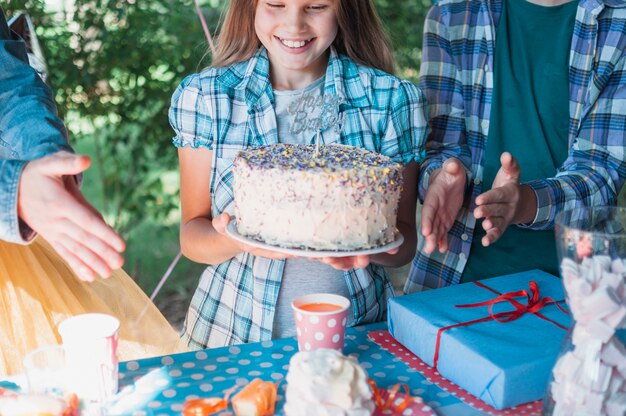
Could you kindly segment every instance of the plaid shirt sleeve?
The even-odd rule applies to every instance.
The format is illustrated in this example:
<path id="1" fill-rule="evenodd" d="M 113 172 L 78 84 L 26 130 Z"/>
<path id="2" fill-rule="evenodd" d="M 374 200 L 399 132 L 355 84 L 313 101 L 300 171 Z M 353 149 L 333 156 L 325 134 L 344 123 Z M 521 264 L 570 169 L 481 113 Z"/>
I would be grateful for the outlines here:
<path id="1" fill-rule="evenodd" d="M 193 74 L 184 79 L 173 95 L 169 112 L 169 121 L 176 134 L 173 140 L 174 145 L 178 147 L 183 147 L 188 145 L 195 149 L 201 146 L 213 149 L 212 136 L 211 137 L 212 119 L 208 110 L 202 90 L 199 74 Z"/>
<path id="2" fill-rule="evenodd" d="M 555 177 L 527 183 L 534 189 L 538 202 L 538 211 L 534 222 L 523 228 L 540 229 L 549 229 L 553 227 L 556 214 L 561 211 L 581 206 L 616 205 L 618 196 L 626 177 L 626 160 L 625 156 L 626 136 L 626 51 L 626 27 L 622 18 L 621 30 L 615 30 L 620 26 L 605 19 L 616 36 L 607 36 L 602 48 L 603 59 L 613 54 L 617 59 L 609 59 L 603 63 L 614 62 L 616 66 L 600 65 L 592 75 L 581 70 L 587 79 L 591 79 L 586 99 L 579 102 L 570 102 L 576 113 L 583 113 L 577 135 L 571 141 L 568 157 Z M 579 42 L 591 36 L 587 33 L 590 29 L 576 22 L 575 37 Z M 575 64 L 584 69 L 583 60 L 585 55 L 581 53 L 579 57 L 575 55 Z M 582 81 L 583 77 L 579 75 L 573 82 L 583 88 Z"/>
<path id="3" fill-rule="evenodd" d="M 455 57 L 449 39 L 448 26 L 445 22 L 446 16 L 441 14 L 442 8 L 435 6 L 430 9 L 425 21 L 424 38 L 420 76 L 420 86 L 425 95 L 428 106 L 429 131 L 426 143 L 426 156 L 421 168 L 421 172 L 419 184 L 419 195 L 423 202 L 431 173 L 442 167 L 444 161 L 450 158 L 458 158 L 464 166 L 469 179 L 471 175 L 471 154 L 466 142 L 466 133 L 463 88 L 455 61 Z"/>
<path id="4" fill-rule="evenodd" d="M 393 94 L 387 127 L 383 141 L 381 153 L 391 157 L 394 161 L 406 164 L 414 160 L 420 162 L 424 159 L 425 153 L 424 143 L 427 129 L 426 104 L 423 93 L 411 82 L 403 80 Z"/>

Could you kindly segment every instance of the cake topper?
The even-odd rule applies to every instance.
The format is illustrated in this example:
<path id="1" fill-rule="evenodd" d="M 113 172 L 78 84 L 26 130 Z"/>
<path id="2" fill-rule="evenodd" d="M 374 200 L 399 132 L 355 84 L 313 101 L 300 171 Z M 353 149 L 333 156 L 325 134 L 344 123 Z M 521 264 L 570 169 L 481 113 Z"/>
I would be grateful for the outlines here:
<path id="1" fill-rule="evenodd" d="M 296 99 L 288 106 L 288 111 L 293 117 L 290 124 L 290 133 L 294 135 L 299 135 L 308 131 L 315 132 L 315 151 L 312 157 L 317 158 L 319 154 L 319 148 L 321 131 L 333 127 L 338 134 L 343 126 L 344 114 L 339 111 L 339 105 L 345 101 L 336 94 L 327 94 L 323 95 L 314 93 L 304 93 Z"/>
<path id="2" fill-rule="evenodd" d="M 339 111 L 339 107 L 344 101 L 342 98 L 334 94 L 327 94 L 323 95 L 312 93 L 303 93 L 300 97 L 296 98 L 288 107 L 289 114 L 293 115 L 290 126 L 290 133 L 296 135 L 303 133 L 307 131 L 313 132 L 325 130 L 332 127 L 338 134 L 341 130 L 343 125 L 344 114 Z"/>

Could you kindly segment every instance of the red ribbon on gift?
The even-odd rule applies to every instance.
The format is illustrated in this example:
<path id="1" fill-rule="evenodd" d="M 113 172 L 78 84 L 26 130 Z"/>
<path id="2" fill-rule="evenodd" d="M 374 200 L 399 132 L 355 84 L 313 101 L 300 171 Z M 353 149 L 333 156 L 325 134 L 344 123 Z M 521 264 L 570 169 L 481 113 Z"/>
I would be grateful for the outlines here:
<path id="1" fill-rule="evenodd" d="M 567 315 L 570 313 L 558 304 L 565 301 L 563 300 L 556 301 L 549 297 L 541 298 L 540 292 L 536 281 L 530 281 L 530 292 L 526 290 L 515 291 L 502 294 L 480 282 L 474 281 L 475 285 L 490 291 L 498 295 L 496 298 L 482 302 L 470 304 L 455 305 L 455 307 L 462 308 L 470 308 L 484 306 L 488 306 L 489 316 L 440 328 L 437 334 L 433 367 L 437 368 L 441 338 L 442 333 L 446 330 L 494 320 L 503 323 L 511 322 L 518 319 L 527 313 L 531 313 L 538 317 L 551 323 L 564 330 L 568 328 L 538 312 L 544 307 L 550 305 L 554 305 Z M 514 310 L 496 313 L 493 312 L 493 305 L 503 302 L 508 302 L 514 306 Z M 524 304 L 516 300 L 519 297 L 526 297 L 527 303 Z"/>
<path id="2" fill-rule="evenodd" d="M 376 407 L 382 411 L 390 411 L 396 413 L 402 413 L 411 402 L 420 403 L 424 401 L 418 397 L 413 397 L 410 395 L 410 391 L 408 387 L 405 383 L 397 383 L 388 390 L 387 389 L 388 395 L 386 399 L 383 398 L 380 390 L 373 379 L 368 379 L 368 382 L 372 388 L 374 401 L 375 401 Z M 396 403 L 396 397 L 399 393 L 403 395 L 403 399 Z M 400 392 L 404 388 L 404 393 Z"/>

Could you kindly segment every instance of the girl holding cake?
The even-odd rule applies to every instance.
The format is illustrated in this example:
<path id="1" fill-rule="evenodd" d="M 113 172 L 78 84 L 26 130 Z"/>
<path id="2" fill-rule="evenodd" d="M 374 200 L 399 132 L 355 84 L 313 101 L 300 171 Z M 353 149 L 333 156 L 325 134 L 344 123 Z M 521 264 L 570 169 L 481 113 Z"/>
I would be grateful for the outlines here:
<path id="1" fill-rule="evenodd" d="M 325 292 L 343 295 L 352 301 L 351 325 L 384 319 L 387 300 L 394 292 L 382 266 L 403 266 L 413 257 L 416 245 L 415 217 L 417 164 L 422 158 L 426 126 L 423 95 L 414 85 L 390 75 L 395 70 L 391 50 L 371 0 L 232 0 L 226 15 L 211 68 L 186 78 L 174 94 L 170 111 L 170 122 L 176 133 L 174 144 L 178 147 L 181 176 L 181 245 L 184 254 L 192 260 L 207 264 L 191 303 L 184 326 L 183 339 L 193 348 L 214 347 L 295 335 L 291 300 L 306 293 Z M 235 210 L 233 192 L 233 164 L 239 153 L 253 146 L 284 144 L 286 157 L 290 146 L 312 145 L 318 137 L 323 144 L 343 144 L 379 153 L 402 165 L 404 185 L 397 213 L 397 226 L 405 241 L 398 250 L 367 256 L 354 255 L 341 258 L 304 259 L 246 245 L 228 236 L 224 230 Z M 259 195 L 274 192 L 277 183 L 269 183 L 257 191 Z"/>

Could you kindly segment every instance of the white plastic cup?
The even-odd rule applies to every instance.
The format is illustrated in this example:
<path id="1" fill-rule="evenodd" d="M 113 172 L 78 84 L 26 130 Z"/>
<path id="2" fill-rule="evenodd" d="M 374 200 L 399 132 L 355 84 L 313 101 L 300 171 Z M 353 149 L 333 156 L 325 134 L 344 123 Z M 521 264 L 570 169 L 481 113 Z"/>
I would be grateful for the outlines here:
<path id="1" fill-rule="evenodd" d="M 117 353 L 119 320 L 111 315 L 93 313 L 78 315 L 65 320 L 60 324 L 58 329 L 62 338 L 68 370 L 71 376 L 71 390 L 77 394 L 80 399 L 103 404 L 110 400 L 117 391 L 118 387 L 118 362 Z"/>

